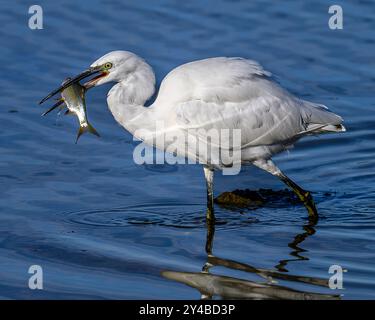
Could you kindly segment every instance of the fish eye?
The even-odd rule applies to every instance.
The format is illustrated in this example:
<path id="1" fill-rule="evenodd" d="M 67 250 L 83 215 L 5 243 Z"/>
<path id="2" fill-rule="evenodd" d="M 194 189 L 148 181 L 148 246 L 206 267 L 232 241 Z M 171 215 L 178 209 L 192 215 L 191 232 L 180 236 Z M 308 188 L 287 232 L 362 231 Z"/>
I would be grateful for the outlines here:
<path id="1" fill-rule="evenodd" d="M 107 70 L 112 68 L 113 64 L 110 62 L 108 62 L 104 64 L 103 68 Z"/>

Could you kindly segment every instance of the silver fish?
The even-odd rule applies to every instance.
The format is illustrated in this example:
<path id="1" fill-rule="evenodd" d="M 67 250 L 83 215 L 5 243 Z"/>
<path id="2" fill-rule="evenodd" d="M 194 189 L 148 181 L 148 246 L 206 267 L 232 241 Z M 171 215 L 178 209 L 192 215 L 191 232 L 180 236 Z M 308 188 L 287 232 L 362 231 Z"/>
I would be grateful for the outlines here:
<path id="1" fill-rule="evenodd" d="M 64 89 L 61 93 L 61 99 L 49 109 L 41 115 L 45 116 L 47 114 L 64 103 L 68 109 L 65 114 L 73 114 L 77 116 L 80 125 L 76 140 L 76 144 L 81 135 L 86 132 L 89 132 L 99 137 L 100 136 L 93 126 L 89 122 L 87 118 L 86 105 L 85 100 L 85 96 L 86 88 L 77 82 Z M 68 81 L 70 81 L 70 78 L 68 78 L 63 81 L 62 86 Z"/>

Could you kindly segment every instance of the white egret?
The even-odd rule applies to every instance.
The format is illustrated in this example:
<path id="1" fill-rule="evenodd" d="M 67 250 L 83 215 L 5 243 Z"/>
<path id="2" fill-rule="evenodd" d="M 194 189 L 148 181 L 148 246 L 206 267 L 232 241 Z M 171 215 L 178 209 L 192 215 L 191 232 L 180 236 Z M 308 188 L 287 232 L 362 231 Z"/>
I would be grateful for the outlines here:
<path id="1" fill-rule="evenodd" d="M 308 210 L 311 219 L 317 219 L 317 211 L 311 194 L 300 187 L 285 175 L 271 160 L 272 156 L 292 146 L 297 140 L 306 135 L 345 131 L 341 117 L 331 112 L 324 106 L 299 99 L 282 88 L 272 79 L 271 74 L 263 69 L 261 65 L 254 61 L 236 57 L 229 58 L 225 57 L 211 58 L 187 63 L 172 70 L 162 81 L 157 97 L 150 106 L 145 107 L 145 103 L 155 94 L 155 75 L 149 64 L 133 53 L 125 51 L 113 51 L 96 60 L 86 71 L 73 78 L 44 98 L 41 103 L 70 85 L 92 75 L 97 75 L 85 84 L 87 89 L 110 82 L 116 83 L 108 93 L 107 100 L 109 108 L 117 122 L 135 136 L 157 148 L 168 151 L 169 144 L 163 145 L 155 141 L 155 137 L 168 133 L 187 137 L 183 145 L 178 145 L 175 149 L 179 156 L 196 159 L 203 164 L 207 184 L 208 218 L 213 221 L 213 178 L 215 169 L 222 169 L 234 165 L 216 157 L 223 148 L 232 149 L 226 145 L 222 146 L 225 141 L 216 137 L 206 140 L 205 145 L 217 151 L 213 157 L 198 151 L 185 142 L 193 138 L 203 141 L 207 134 L 188 129 L 240 130 L 241 138 L 239 147 L 241 164 L 253 164 L 277 177 L 293 190 Z M 157 122 L 163 122 L 163 129 L 157 128 Z"/>

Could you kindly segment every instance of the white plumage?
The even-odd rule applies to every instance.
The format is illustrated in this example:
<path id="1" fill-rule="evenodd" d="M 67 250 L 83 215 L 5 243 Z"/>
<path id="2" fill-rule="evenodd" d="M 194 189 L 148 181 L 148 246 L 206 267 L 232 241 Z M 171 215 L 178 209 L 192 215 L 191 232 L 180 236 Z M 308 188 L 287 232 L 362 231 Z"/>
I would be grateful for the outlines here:
<path id="1" fill-rule="evenodd" d="M 253 164 L 277 176 L 295 191 L 308 209 L 311 217 L 316 217 L 316 210 L 310 194 L 299 187 L 278 169 L 271 160 L 271 156 L 288 148 L 304 135 L 345 131 L 341 117 L 331 112 L 324 106 L 299 99 L 282 88 L 273 80 L 270 72 L 264 70 L 257 62 L 241 58 L 212 58 L 191 62 L 180 66 L 171 71 L 163 80 L 154 103 L 148 107 L 143 107 L 147 100 L 155 94 L 155 77 L 151 67 L 142 59 L 133 53 L 122 51 L 115 51 L 107 54 L 93 63 L 90 68 L 97 69 L 110 61 L 112 67 L 106 75 L 90 82 L 90 87 L 108 82 L 116 82 L 108 94 L 107 103 L 116 120 L 132 134 L 150 144 L 167 151 L 168 145 L 159 145 L 153 140 L 156 136 L 172 133 L 189 136 L 199 140 L 204 140 L 208 137 L 205 132 L 190 133 L 192 129 L 220 130 L 225 129 L 241 129 L 241 162 Z M 197 159 L 204 164 L 208 190 L 208 208 L 213 211 L 213 194 L 212 189 L 213 169 L 224 168 L 224 163 L 214 164 L 210 157 L 188 148 L 183 152 L 181 147 L 177 155 Z M 218 153 L 224 146 L 223 140 L 214 137 L 208 142 Z M 163 129 L 158 128 L 157 122 L 163 122 Z"/>
<path id="2" fill-rule="evenodd" d="M 108 54 L 93 63 L 92 68 L 110 61 L 114 65 L 110 75 L 99 80 L 97 85 L 113 80 L 119 83 L 110 90 L 108 97 L 108 104 L 117 121 L 133 134 L 142 129 L 143 134 L 137 137 L 153 145 L 154 137 L 166 133 L 156 129 L 156 121 L 163 122 L 165 131 L 186 134 L 188 129 L 206 129 L 206 133 L 211 129 L 241 129 L 242 162 L 247 163 L 260 159 L 269 159 L 272 155 L 288 148 L 298 139 L 307 134 L 313 134 L 328 131 L 343 131 L 342 118 L 328 111 L 326 107 L 299 99 L 280 87 L 271 77 L 271 73 L 264 70 L 257 62 L 241 58 L 212 58 L 191 62 L 180 66 L 171 71 L 162 82 L 155 102 L 148 108 L 142 106 L 154 93 L 155 78 L 151 68 L 140 58 L 130 52 L 117 51 Z M 201 163 L 210 164 L 209 159 L 203 158 L 198 154 L 192 154 L 188 152 L 179 156 L 197 157 Z M 212 146 L 224 145 L 223 141 L 211 140 Z M 200 136 L 201 140 L 206 140 L 206 136 Z M 164 144 L 165 150 L 169 144 Z M 221 166 L 211 165 L 216 168 Z"/>

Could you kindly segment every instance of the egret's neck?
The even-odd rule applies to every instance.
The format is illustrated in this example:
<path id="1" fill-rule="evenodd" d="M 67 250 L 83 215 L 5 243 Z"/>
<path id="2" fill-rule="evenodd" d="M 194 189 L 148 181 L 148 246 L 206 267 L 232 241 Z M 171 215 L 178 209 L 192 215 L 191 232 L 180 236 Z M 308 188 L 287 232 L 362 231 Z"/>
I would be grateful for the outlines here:
<path id="1" fill-rule="evenodd" d="M 153 95 L 155 91 L 155 77 L 154 73 L 149 65 L 142 61 L 143 63 L 137 66 L 136 70 L 128 74 L 125 74 L 123 78 L 119 80 L 117 84 L 112 87 L 108 94 L 107 99 L 108 106 L 116 121 L 132 133 L 141 126 L 148 116 L 151 110 L 143 106 Z"/>

